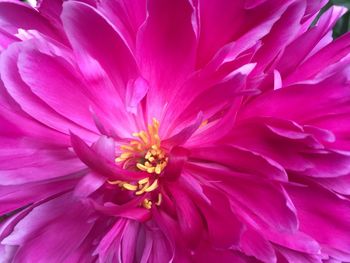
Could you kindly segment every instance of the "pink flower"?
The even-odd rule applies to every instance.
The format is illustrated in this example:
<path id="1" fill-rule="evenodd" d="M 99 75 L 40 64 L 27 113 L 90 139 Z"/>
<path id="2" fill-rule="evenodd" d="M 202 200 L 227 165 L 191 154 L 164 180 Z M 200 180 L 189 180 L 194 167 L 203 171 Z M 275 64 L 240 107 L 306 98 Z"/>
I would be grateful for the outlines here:
<path id="1" fill-rule="evenodd" d="M 230 0 L 91 0 L 77 1 L 41 0 L 37 10 L 17 1 L 1 0 L 0 5 L 0 216 L 0 262 L 154 262 L 280 262 L 350 262 L 350 121 L 350 33 L 333 41 L 330 30 L 345 10 L 340 7 L 331 7 L 314 26 L 309 27 L 326 1 L 306 0 Z"/>

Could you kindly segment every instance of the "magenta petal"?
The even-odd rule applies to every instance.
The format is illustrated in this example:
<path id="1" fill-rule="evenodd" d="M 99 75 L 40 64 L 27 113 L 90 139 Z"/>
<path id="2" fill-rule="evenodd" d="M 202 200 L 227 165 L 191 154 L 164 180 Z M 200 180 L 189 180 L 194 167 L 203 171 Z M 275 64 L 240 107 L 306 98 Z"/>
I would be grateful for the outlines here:
<path id="1" fill-rule="evenodd" d="M 91 148 L 100 156 L 106 159 L 107 160 L 111 160 L 115 158 L 115 141 L 111 138 L 109 138 L 105 136 L 101 136 L 92 146 Z"/>
<path id="2" fill-rule="evenodd" d="M 202 34 L 201 34 L 199 47 L 200 61 L 202 63 L 208 62 L 215 53 L 216 50 L 232 40 L 231 39 L 240 31 L 240 27 L 244 26 L 244 21 L 245 11 L 243 7 L 244 5 L 243 1 L 225 1 L 217 2 L 208 0 L 200 1 L 200 22 Z"/>
<path id="3" fill-rule="evenodd" d="M 45 199 L 60 193 L 73 189 L 78 180 L 78 179 L 73 177 L 72 179 L 63 178 L 63 179 L 24 184 L 11 186 L 0 186 L 0 204 L 1 202 L 0 214 L 6 214 L 21 208 L 25 206 Z"/>
<path id="4" fill-rule="evenodd" d="M 249 257 L 242 253 L 236 250 L 231 249 L 229 250 L 221 250 L 213 249 L 209 244 L 205 244 L 199 248 L 193 253 L 192 258 L 192 262 L 196 263 L 209 262 L 226 262 L 245 263 L 249 262 L 256 263 L 258 261 L 251 257 Z"/>
<path id="5" fill-rule="evenodd" d="M 284 49 L 287 43 L 292 39 L 296 37 L 300 29 L 300 22 L 303 17 L 305 10 L 305 2 L 294 1 L 290 3 L 290 4 L 279 20 L 275 24 L 267 36 L 264 38 L 262 47 L 258 51 L 254 58 L 255 59 L 260 62 L 257 67 L 258 71 L 262 70 L 269 65 L 279 51 Z M 284 30 L 287 26 L 289 30 Z"/>
<path id="6" fill-rule="evenodd" d="M 97 7 L 113 24 L 121 34 L 128 44 L 129 48 L 135 49 L 137 32 L 139 28 L 146 19 L 146 0 L 127 1 L 129 0 L 116 1 L 102 0 L 98 3 Z"/>
<path id="7" fill-rule="evenodd" d="M 24 46 L 16 43 L 12 45 L 5 51 L 1 53 L 0 60 L 1 78 L 8 93 L 21 107 L 24 111 L 41 123 L 59 131 L 67 134 L 69 129 L 83 135 L 87 138 L 93 138 L 96 136 L 90 131 L 88 131 L 80 126 L 73 123 L 69 120 L 60 115 L 41 100 L 31 91 L 29 86 L 23 81 L 19 73 L 17 64 L 19 55 Z M 31 44 L 25 43 L 28 44 L 30 48 Z"/>
<path id="8" fill-rule="evenodd" d="M 73 47 L 76 53 L 83 61 L 85 56 L 88 54 L 98 61 L 107 73 L 117 89 L 120 95 L 125 94 L 125 89 L 129 78 L 135 78 L 137 71 L 138 71 L 133 57 L 129 49 L 110 23 L 95 9 L 85 4 L 74 1 L 72 2 L 67 2 L 63 4 L 63 10 L 61 16 L 64 28 L 69 40 Z M 92 28 L 87 28 L 88 23 L 95 26 Z"/>
<path id="9" fill-rule="evenodd" d="M 273 160 L 265 156 L 249 150 L 243 148 L 232 146 L 215 146 L 217 147 L 199 148 L 195 148 L 191 149 L 191 153 L 189 157 L 198 160 L 205 162 L 213 162 L 227 166 L 237 171 L 244 172 L 257 175 L 276 180 L 285 181 L 287 180 L 287 175 L 283 167 L 279 164 Z"/>
<path id="10" fill-rule="evenodd" d="M 203 121 L 203 116 L 202 112 L 199 112 L 196 119 L 191 124 L 184 128 L 180 131 L 179 132 L 163 141 L 163 144 L 166 146 L 178 146 L 186 143 L 186 142 L 200 126 Z"/>
<path id="11" fill-rule="evenodd" d="M 80 81 L 70 72 L 74 72 L 72 66 L 65 61 L 58 57 L 54 57 L 43 54 L 36 51 L 28 51 L 20 53 L 18 63 L 19 71 L 23 80 L 35 94 L 49 105 L 56 111 L 88 129 L 96 131 L 89 109 L 90 106 L 94 106 L 92 101 L 86 98 L 83 92 L 84 87 L 80 87 Z M 36 62 L 39 58 L 41 62 L 39 66 Z"/>
<path id="12" fill-rule="evenodd" d="M 137 107 L 141 101 L 146 95 L 149 89 L 149 85 L 147 81 L 144 79 L 140 77 L 133 81 L 129 81 L 126 92 L 126 106 L 128 111 L 134 113 L 135 115 L 137 111 Z"/>
<path id="13" fill-rule="evenodd" d="M 342 36 L 323 48 L 304 62 L 286 79 L 286 83 L 292 83 L 296 81 L 305 80 L 310 78 L 316 75 L 331 65 L 336 63 L 342 59 L 342 58 L 348 54 L 350 48 L 349 43 L 350 34 L 348 33 Z"/>
<path id="14" fill-rule="evenodd" d="M 204 228 L 202 221 L 201 215 L 197 209 L 195 202 L 190 201 L 190 196 L 187 195 L 185 191 L 182 191 L 175 186 L 169 189 L 172 196 L 175 200 L 176 210 L 178 215 L 179 221 L 178 223 L 180 228 L 181 233 L 185 240 L 188 246 L 192 247 L 196 247 L 201 239 L 201 235 Z"/>
<path id="15" fill-rule="evenodd" d="M 99 188 L 106 182 L 104 177 L 103 177 L 98 174 L 91 172 L 90 172 L 81 179 L 76 186 L 74 190 L 75 195 L 80 197 L 84 197 L 88 196 L 94 192 Z"/>
<path id="16" fill-rule="evenodd" d="M 248 89 L 245 84 L 247 77 L 254 68 L 256 64 L 247 64 L 231 73 L 220 82 L 208 88 L 202 87 L 199 89 L 194 89 L 189 96 L 190 91 L 187 90 L 183 96 L 178 94 L 169 106 L 169 110 L 178 113 L 176 124 L 178 121 L 185 122 L 198 114 L 198 112 L 203 112 L 204 118 L 209 119 L 218 112 L 224 109 L 228 103 L 228 105 L 233 104 L 235 100 L 245 95 L 254 95 L 259 93 L 259 91 L 254 89 Z M 171 109 L 172 106 L 175 109 Z"/>
<path id="17" fill-rule="evenodd" d="M 47 18 L 55 23 L 59 23 L 59 16 L 62 10 L 62 6 L 63 0 L 38 0 L 37 2 L 37 6 L 43 16 Z"/>
<path id="18" fill-rule="evenodd" d="M 207 187 L 203 189 L 205 194 L 208 198 L 210 200 L 210 204 L 202 201 L 204 200 L 197 199 L 197 204 L 200 208 L 200 210 L 203 215 L 206 222 L 210 239 L 214 247 L 220 249 L 226 249 L 236 247 L 239 243 L 244 226 L 240 220 L 234 212 L 229 200 L 223 195 L 219 191 L 215 191 Z M 218 223 L 217 218 L 221 218 L 221 223 Z M 225 227 L 221 226 L 225 225 Z"/>
<path id="19" fill-rule="evenodd" d="M 283 257 L 286 261 L 287 262 L 296 262 L 319 263 L 323 262 L 320 258 L 320 256 L 318 255 L 314 255 L 306 254 L 288 249 L 284 248 L 278 248 L 277 250 L 281 253 L 282 257 L 282 259 L 280 256 L 279 260 L 282 260 Z"/>
<path id="20" fill-rule="evenodd" d="M 164 179 L 171 181 L 175 180 L 180 177 L 183 170 L 184 165 L 188 159 L 188 151 L 184 148 L 178 147 L 174 147 L 171 151 L 169 155 L 169 159 L 168 164 L 165 170 L 166 174 L 166 178 Z"/>
<path id="21" fill-rule="evenodd" d="M 287 47 L 285 52 L 277 66 L 279 70 L 283 75 L 289 73 L 305 60 L 305 57 L 309 56 L 310 52 L 314 49 L 318 42 L 329 32 L 341 15 L 344 15 L 345 9 L 341 7 L 334 6 L 325 12 L 320 19 L 315 27 L 307 31 L 296 39 Z M 300 45 L 304 46 L 300 49 Z"/>
<path id="22" fill-rule="evenodd" d="M 274 249 L 272 245 L 262 236 L 253 230 L 246 230 L 242 235 L 241 244 L 241 248 L 244 253 L 250 256 L 253 256 L 260 260 L 264 262 L 276 262 L 276 257 Z"/>
<path id="23" fill-rule="evenodd" d="M 349 175 L 340 176 L 329 178 L 318 178 L 315 181 L 326 188 L 344 195 L 350 195 L 350 175 L 348 174 Z"/>
<path id="24" fill-rule="evenodd" d="M 287 190 L 291 197 L 298 211 L 300 222 L 300 229 L 309 235 L 314 237 L 316 241 L 342 251 L 349 251 L 349 235 L 347 235 L 347 230 L 350 226 L 350 218 L 347 216 L 350 210 L 350 205 L 349 201 L 339 197 L 336 195 L 318 186 L 311 185 L 309 186 L 291 186 L 287 188 Z M 325 213 L 325 211 L 333 211 L 330 213 Z M 313 195 L 309 195 L 310 191 L 312 191 Z M 323 232 L 318 230 L 323 229 Z"/>
<path id="25" fill-rule="evenodd" d="M 139 207 L 140 203 L 142 202 L 141 198 L 135 198 L 135 199 L 131 201 L 128 203 L 122 205 L 118 205 L 111 203 L 107 203 L 104 205 L 99 204 L 93 200 L 89 200 L 89 202 L 93 207 L 96 211 L 100 212 L 109 216 L 120 217 L 125 218 L 142 221 L 149 219 L 150 214 L 148 210 L 141 207 Z"/>
<path id="26" fill-rule="evenodd" d="M 147 2 L 147 7 L 148 15 L 145 23 L 141 26 L 137 35 L 136 50 L 136 55 L 142 74 L 150 85 L 150 89 L 147 98 L 150 116 L 159 117 L 160 115 L 159 109 L 163 107 L 166 101 L 170 99 L 173 94 L 173 88 L 181 85 L 194 69 L 195 63 L 195 51 L 196 43 L 193 14 L 194 16 L 194 9 L 190 1 L 184 0 L 165 2 L 161 0 L 152 0 Z"/>
<path id="27" fill-rule="evenodd" d="M 2 29 L 0 29 L 0 51 L 2 51 L 7 48 L 10 44 L 16 41 L 18 41 L 18 38 L 14 36 Z"/>
<path id="28" fill-rule="evenodd" d="M 139 226 L 141 226 L 137 223 L 139 222 L 129 221 L 128 227 L 126 228 L 123 236 L 121 252 L 122 256 L 122 262 L 128 263 L 132 263 L 136 261 L 134 260 L 135 256 L 135 252 L 139 235 Z"/>
<path id="29" fill-rule="evenodd" d="M 120 244 L 122 237 L 124 231 L 128 224 L 128 220 L 122 219 L 116 222 L 110 230 L 104 237 L 99 244 L 99 245 L 95 251 L 95 253 L 98 253 L 101 260 L 105 262 L 112 262 L 118 260 L 121 256 L 121 249 L 119 244 Z"/>
<path id="30" fill-rule="evenodd" d="M 13 35 L 17 33 L 19 28 L 26 29 L 34 29 L 44 33 L 51 36 L 55 36 L 54 30 L 47 21 L 47 20 L 40 15 L 36 10 L 25 4 L 16 1 L 0 1 L 0 28 L 4 29 Z"/>
<path id="31" fill-rule="evenodd" d="M 2 241 L 5 244 L 19 245 L 19 246 L 13 262 L 22 262 L 26 260 L 39 262 L 40 260 L 49 261 L 47 260 L 60 261 L 64 260 L 66 256 L 73 252 L 80 243 L 86 237 L 92 226 L 92 222 L 88 223 L 90 211 L 78 202 L 73 202 L 70 198 L 68 194 L 35 208 L 23 219 L 15 227 L 14 232 Z M 82 223 L 76 224 L 77 218 Z"/>
<path id="32" fill-rule="evenodd" d="M 99 173 L 107 178 L 118 180 L 122 179 L 123 180 L 132 180 L 141 179 L 146 177 L 143 172 L 134 172 L 125 170 L 121 168 L 114 163 L 114 159 L 108 159 L 102 154 L 94 149 L 94 147 L 90 148 L 87 144 L 74 134 L 71 134 L 71 138 L 72 146 L 74 150 L 80 159 L 93 170 Z M 102 142 L 109 139 L 106 137 L 102 137 L 103 139 L 99 142 L 104 143 Z M 110 144 L 111 150 L 115 148 Z"/>
<path id="33" fill-rule="evenodd" d="M 6 140 L 1 140 L 0 159 L 0 185 L 11 185 L 28 183 L 57 178 L 76 174 L 84 170 L 86 167 L 75 155 L 66 149 L 56 148 L 51 148 L 44 144 L 38 150 L 39 143 L 36 145 L 30 145 L 29 141 L 26 142 L 20 139 Z M 15 146 L 17 150 L 13 150 Z"/>
<path id="34" fill-rule="evenodd" d="M 189 169 L 192 173 L 200 175 L 206 179 L 211 178 L 211 180 L 215 180 L 213 183 L 217 188 L 225 192 L 230 198 L 233 209 L 235 209 L 242 212 L 248 221 L 253 220 L 255 225 L 262 229 L 269 229 L 281 232 L 294 233 L 298 226 L 298 219 L 296 215 L 296 210 L 281 186 L 272 182 L 261 180 L 256 180 L 256 178 L 242 174 L 229 172 L 225 169 L 220 169 L 209 167 L 203 167 L 191 165 Z"/>

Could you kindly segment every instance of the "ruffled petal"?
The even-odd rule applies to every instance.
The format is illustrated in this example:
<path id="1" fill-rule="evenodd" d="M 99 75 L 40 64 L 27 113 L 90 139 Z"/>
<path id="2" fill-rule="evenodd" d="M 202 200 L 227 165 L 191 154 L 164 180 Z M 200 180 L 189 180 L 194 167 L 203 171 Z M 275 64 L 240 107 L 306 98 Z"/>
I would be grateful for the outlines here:
<path id="1" fill-rule="evenodd" d="M 90 59 L 85 56 L 90 56 L 96 60 L 107 73 L 109 77 L 112 81 L 119 95 L 124 99 L 126 86 L 129 79 L 136 79 L 138 71 L 134 58 L 128 47 L 110 23 L 94 8 L 86 4 L 74 1 L 64 3 L 61 17 L 65 31 L 77 57 L 83 64 Z M 86 25 L 95 25 L 92 27 L 86 27 Z"/>
<path id="2" fill-rule="evenodd" d="M 149 118 L 155 117 L 159 119 L 162 113 L 161 111 L 172 96 L 174 89 L 181 85 L 186 78 L 194 71 L 196 39 L 193 24 L 193 15 L 194 9 L 189 0 L 170 1 L 166 2 L 158 0 L 148 1 L 147 9 L 148 13 L 147 19 L 139 31 L 137 38 L 136 54 L 143 77 L 150 83 L 150 89 L 147 98 Z"/>
<path id="3" fill-rule="evenodd" d="M 287 190 L 296 207 L 300 221 L 300 229 L 314 238 L 320 243 L 341 251 L 347 252 L 350 251 L 349 242 L 349 236 L 347 232 L 350 226 L 350 222 L 349 213 L 350 205 L 349 201 L 315 185 L 310 185 L 306 186 L 288 186 Z M 309 195 L 311 191 L 313 195 Z"/>
<path id="4" fill-rule="evenodd" d="M 35 143 L 35 141 L 30 142 L 28 138 L 26 139 L 15 139 L 1 140 L 0 161 L 0 171 L 1 185 L 11 185 L 35 182 L 38 181 L 51 179 L 55 179 L 69 175 L 73 175 L 83 171 L 86 167 L 72 152 L 61 148 L 51 148 L 44 144 Z"/>
<path id="5" fill-rule="evenodd" d="M 53 200 L 39 206 L 35 208 L 16 225 L 13 232 L 2 241 L 3 244 L 10 245 L 15 245 L 19 246 L 12 262 L 24 262 L 28 260 L 38 262 L 46 262 L 51 260 L 57 262 L 62 261 L 79 246 L 91 229 L 93 222 L 88 222 L 91 210 L 83 206 L 79 202 L 72 200 L 70 194 L 66 194 Z M 75 223 L 79 220 L 79 224 Z"/>

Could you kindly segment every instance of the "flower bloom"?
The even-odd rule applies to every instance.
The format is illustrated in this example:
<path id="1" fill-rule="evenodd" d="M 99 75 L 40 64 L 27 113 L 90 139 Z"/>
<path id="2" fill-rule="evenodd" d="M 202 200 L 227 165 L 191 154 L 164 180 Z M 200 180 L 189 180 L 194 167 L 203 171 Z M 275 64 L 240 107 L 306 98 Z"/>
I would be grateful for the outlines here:
<path id="1" fill-rule="evenodd" d="M 4 0 L 0 3 L 0 213 L 0 262 L 120 262 L 124 263 L 143 262 L 228 262 L 329 263 L 350 261 L 350 114 L 350 34 L 333 41 L 330 30 L 346 9 L 333 6 L 311 27 L 313 21 L 326 1 L 314 0 L 83 0 L 79 1 L 41 0 L 36 9 L 18 1 Z"/>

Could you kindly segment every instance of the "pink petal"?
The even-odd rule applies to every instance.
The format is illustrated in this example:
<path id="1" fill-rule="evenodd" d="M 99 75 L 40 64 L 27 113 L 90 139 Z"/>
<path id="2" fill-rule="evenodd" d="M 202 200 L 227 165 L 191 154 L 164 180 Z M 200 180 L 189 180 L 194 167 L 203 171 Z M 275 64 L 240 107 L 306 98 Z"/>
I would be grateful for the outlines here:
<path id="1" fill-rule="evenodd" d="M 75 195 L 79 197 L 84 197 L 88 196 L 94 192 L 99 188 L 106 182 L 104 177 L 103 177 L 98 174 L 92 172 L 83 176 L 83 178 L 79 181 L 75 187 L 74 192 Z"/>
<path id="2" fill-rule="evenodd" d="M 39 144 L 35 146 L 30 144 L 29 142 L 26 143 L 22 140 L 4 140 L 3 138 L 0 153 L 0 169 L 1 171 L 0 176 L 1 180 L 0 184 L 5 185 L 10 185 L 28 183 L 43 180 L 53 179 L 58 177 L 62 177 L 78 173 L 85 169 L 86 167 L 73 153 L 65 149 L 57 148 L 50 149 L 49 146 L 47 149 L 43 148 L 42 149 L 38 148 Z M 40 146 L 45 147 L 45 144 Z"/>
<path id="3" fill-rule="evenodd" d="M 34 208 L 27 216 L 18 223 L 11 234 L 1 242 L 5 244 L 17 245 L 19 246 L 13 262 L 21 262 L 28 260 L 38 262 L 52 260 L 58 262 L 63 260 L 76 249 L 89 232 L 93 224 L 88 222 L 90 211 L 78 202 L 73 202 L 68 194 L 60 197 Z M 81 223 L 76 224 L 77 221 Z"/>
<path id="4" fill-rule="evenodd" d="M 23 110 L 36 119 L 44 124 L 57 130 L 67 134 L 69 129 L 76 131 L 80 134 L 84 134 L 88 138 L 94 138 L 94 134 L 78 125 L 73 123 L 57 113 L 37 97 L 23 81 L 18 73 L 17 62 L 20 51 L 23 47 L 19 44 L 14 44 L 5 51 L 1 53 L 0 65 L 1 73 L 1 77 L 4 83 L 4 85 L 7 91 L 16 102 L 20 105 Z"/>
<path id="5" fill-rule="evenodd" d="M 234 170 L 268 178 L 276 180 L 285 181 L 287 180 L 287 175 L 283 167 L 273 160 L 267 157 L 246 149 L 238 147 L 232 146 L 215 146 L 217 147 L 197 148 L 192 148 L 189 158 L 192 158 L 198 161 L 207 162 L 212 162 L 217 164 L 221 164 L 229 167 Z"/>
<path id="6" fill-rule="evenodd" d="M 102 67 L 107 73 L 114 84 L 119 94 L 123 97 L 128 80 L 136 77 L 138 71 L 133 56 L 123 40 L 108 21 L 95 9 L 85 4 L 74 1 L 63 3 L 63 10 L 61 16 L 64 28 L 69 40 L 73 47 L 79 59 L 84 61 L 86 54 L 93 57 Z M 86 25 L 95 25 L 92 27 L 86 27 Z"/>
<path id="7" fill-rule="evenodd" d="M 17 1 L 0 1 L 0 27 L 13 35 L 17 33 L 19 28 L 26 29 L 24 30 L 33 29 L 48 35 L 52 37 L 56 36 L 54 29 L 50 25 L 45 18 L 42 17 L 36 10 L 25 4 Z"/>
<path id="8" fill-rule="evenodd" d="M 137 36 L 136 54 L 142 74 L 151 86 L 148 95 L 149 116 L 159 118 L 160 114 L 159 109 L 163 108 L 166 102 L 172 96 L 174 88 L 182 84 L 185 78 L 187 78 L 194 68 L 195 58 L 195 47 L 196 43 L 195 34 L 192 23 L 193 7 L 188 0 L 184 0 L 165 2 L 161 0 L 150 0 L 147 7 L 148 16 L 146 21 L 141 28 Z"/>
<path id="9" fill-rule="evenodd" d="M 19 71 L 23 80 L 38 97 L 45 102 L 58 113 L 92 131 L 96 131 L 89 109 L 90 106 L 94 106 L 94 102 L 88 99 L 83 92 L 85 89 L 77 77 L 73 75 L 74 68 L 61 58 L 45 55 L 35 50 L 20 53 L 18 63 Z M 41 60 L 39 65 L 36 60 Z"/>
<path id="10" fill-rule="evenodd" d="M 71 133 L 71 140 L 72 146 L 75 152 L 80 159 L 93 170 L 97 172 L 103 176 L 112 180 L 119 180 L 134 181 L 140 179 L 147 177 L 143 172 L 134 172 L 123 169 L 115 164 L 114 159 L 107 159 L 105 155 L 97 150 L 96 151 L 96 147 L 89 147 L 82 139 L 75 135 Z M 99 142 L 104 144 L 108 138 L 103 136 Z M 110 150 L 108 148 L 108 152 L 114 148 L 112 144 L 109 144 Z"/>
<path id="11" fill-rule="evenodd" d="M 123 1 L 118 1 L 100 0 L 97 6 L 100 11 L 109 19 L 121 34 L 123 38 L 127 41 L 128 45 L 134 50 L 135 49 L 137 32 L 140 27 L 146 18 L 146 0 L 129 1 L 121 0 Z"/>
<path id="12" fill-rule="evenodd" d="M 289 186 L 287 190 L 291 198 L 297 209 L 300 221 L 300 230 L 311 236 L 321 243 L 342 251 L 349 251 L 350 247 L 349 248 L 350 241 L 347 232 L 350 226 L 350 219 L 348 216 L 350 209 L 350 204 L 348 200 L 343 199 L 332 193 L 320 187 L 311 185 L 309 186 Z M 310 195 L 310 191 L 312 191 L 312 195 Z"/>
<path id="13" fill-rule="evenodd" d="M 241 241 L 241 245 L 240 245 L 242 250 L 246 255 L 253 256 L 260 260 L 264 262 L 270 262 L 272 263 L 277 261 L 274 249 L 272 245 L 261 235 L 253 230 L 247 230 L 243 232 Z"/>

